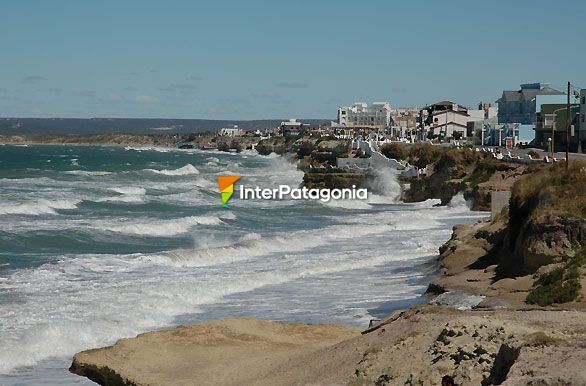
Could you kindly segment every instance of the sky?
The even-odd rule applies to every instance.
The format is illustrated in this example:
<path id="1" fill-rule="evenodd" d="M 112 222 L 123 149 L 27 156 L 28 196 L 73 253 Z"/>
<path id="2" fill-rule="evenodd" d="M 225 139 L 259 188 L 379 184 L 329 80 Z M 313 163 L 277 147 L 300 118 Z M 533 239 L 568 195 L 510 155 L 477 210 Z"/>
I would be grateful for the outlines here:
<path id="1" fill-rule="evenodd" d="M 505 89 L 517 89 L 521 83 L 546 82 L 561 89 L 568 80 L 578 86 L 586 87 L 586 50 L 581 49 L 586 1 L 499 0 L 491 1 L 436 0 L 418 1 L 365 0 L 361 1 L 334 0 L 226 0 L 222 1 L 176 0 L 0 0 L 0 117 L 140 117 L 222 119 L 335 118 L 337 107 L 358 102 L 389 101 L 392 106 L 423 105 L 446 99 L 470 106 L 482 101 L 494 102 Z"/>

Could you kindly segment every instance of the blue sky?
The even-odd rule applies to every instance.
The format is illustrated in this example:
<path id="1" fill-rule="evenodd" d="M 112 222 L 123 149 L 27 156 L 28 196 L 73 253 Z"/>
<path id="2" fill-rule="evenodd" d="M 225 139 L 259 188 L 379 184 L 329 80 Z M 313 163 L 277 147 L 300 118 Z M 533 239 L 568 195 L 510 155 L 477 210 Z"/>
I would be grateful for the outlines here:
<path id="1" fill-rule="evenodd" d="M 393 106 L 421 105 L 443 99 L 450 99 L 467 105 L 496 100 L 504 89 L 516 89 L 520 83 L 542 81 L 563 87 L 566 81 L 586 87 L 586 50 L 582 49 L 581 25 L 586 11 L 586 1 L 552 1 L 527 0 L 478 2 L 474 1 L 306 0 L 287 1 L 251 0 L 200 1 L 175 0 L 159 1 L 117 0 L 0 0 L 0 116 L 39 117 L 135 117 L 249 119 L 300 117 L 309 118 L 334 118 L 337 106 L 362 101 L 390 101 Z"/>

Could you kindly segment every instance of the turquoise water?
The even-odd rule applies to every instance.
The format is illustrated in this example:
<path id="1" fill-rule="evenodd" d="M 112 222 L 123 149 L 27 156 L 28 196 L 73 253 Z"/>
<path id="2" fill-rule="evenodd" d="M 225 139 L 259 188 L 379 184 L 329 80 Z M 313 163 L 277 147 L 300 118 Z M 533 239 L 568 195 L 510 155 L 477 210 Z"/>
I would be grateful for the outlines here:
<path id="1" fill-rule="evenodd" d="M 434 272 L 437 247 L 450 237 L 452 224 L 473 221 L 484 214 L 470 212 L 462 201 L 447 207 L 433 207 L 434 201 L 411 205 L 394 202 L 399 187 L 389 174 L 380 177 L 378 194 L 372 194 L 367 202 L 240 201 L 235 195 L 228 210 L 222 208 L 216 182 L 218 174 L 239 174 L 247 186 L 275 187 L 280 184 L 299 185 L 303 174 L 280 156 L 260 156 L 252 152 L 233 154 L 216 152 L 72 146 L 5 146 L 0 146 L 0 348 L 0 385 L 42 384 L 90 384 L 85 379 L 67 373 L 72 354 L 80 350 L 111 344 L 120 338 L 163 327 L 218 318 L 245 316 L 287 321 L 342 323 L 365 327 L 370 319 L 416 301 L 425 289 L 429 275 Z"/>

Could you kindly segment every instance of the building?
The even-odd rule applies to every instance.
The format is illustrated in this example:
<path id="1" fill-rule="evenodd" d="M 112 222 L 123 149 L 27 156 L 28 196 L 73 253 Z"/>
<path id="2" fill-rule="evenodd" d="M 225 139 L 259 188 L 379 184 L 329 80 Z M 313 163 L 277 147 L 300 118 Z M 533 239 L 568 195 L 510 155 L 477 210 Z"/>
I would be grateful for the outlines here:
<path id="1" fill-rule="evenodd" d="M 391 114 L 392 110 L 388 102 L 375 102 L 369 107 L 366 103 L 360 102 L 351 107 L 339 107 L 337 115 L 337 123 L 339 126 L 351 128 L 366 128 L 387 129 L 391 124 Z"/>
<path id="2" fill-rule="evenodd" d="M 418 132 L 419 140 L 432 139 L 437 138 L 441 140 L 448 138 L 460 139 L 469 135 L 468 130 L 468 123 L 475 121 L 483 121 L 487 115 L 486 111 L 482 109 L 474 110 L 451 101 L 446 100 L 421 108 L 419 116 L 420 129 Z"/>
<path id="3" fill-rule="evenodd" d="M 393 108 L 391 115 L 391 126 L 390 133 L 391 137 L 398 139 L 410 137 L 412 132 L 416 131 L 417 125 L 417 119 L 419 115 L 419 109 L 416 107 L 401 107 L 399 108 Z"/>
<path id="4" fill-rule="evenodd" d="M 239 129 L 237 125 L 236 126 L 235 124 L 233 128 L 223 128 L 219 129 L 217 133 L 219 136 L 223 136 L 234 137 L 240 136 L 244 133 Z"/>
<path id="5" fill-rule="evenodd" d="M 542 104 L 540 111 L 537 115 L 537 121 L 535 125 L 535 145 L 540 146 L 545 150 L 551 149 L 552 146 L 555 151 L 565 151 L 567 142 L 566 138 L 567 124 L 567 101 L 566 103 L 550 104 Z M 569 151 L 574 152 L 578 151 L 581 134 L 580 129 L 582 104 L 570 104 L 570 122 Z"/>
<path id="6" fill-rule="evenodd" d="M 527 142 L 526 138 L 520 138 L 521 125 L 517 123 L 513 124 L 481 123 L 481 127 L 477 129 L 474 136 L 476 137 L 475 144 L 483 146 L 501 146 L 512 147 L 521 142 Z"/>
<path id="7" fill-rule="evenodd" d="M 392 122 L 391 129 L 390 133 L 392 137 L 400 138 L 404 138 L 408 137 L 410 132 L 411 132 L 417 128 L 417 114 L 407 114 L 393 117 Z"/>
<path id="8" fill-rule="evenodd" d="M 290 119 L 287 121 L 281 122 L 280 129 L 281 134 L 286 137 L 297 136 L 305 132 L 306 127 L 307 126 L 295 119 Z"/>
<path id="9" fill-rule="evenodd" d="M 534 124 L 537 119 L 536 115 L 539 111 L 539 106 L 544 103 L 564 103 L 565 93 L 550 87 L 546 84 L 542 83 L 530 83 L 528 84 L 521 84 L 520 90 L 514 91 L 503 91 L 502 96 L 496 101 L 498 104 L 498 123 L 505 123 Z"/>

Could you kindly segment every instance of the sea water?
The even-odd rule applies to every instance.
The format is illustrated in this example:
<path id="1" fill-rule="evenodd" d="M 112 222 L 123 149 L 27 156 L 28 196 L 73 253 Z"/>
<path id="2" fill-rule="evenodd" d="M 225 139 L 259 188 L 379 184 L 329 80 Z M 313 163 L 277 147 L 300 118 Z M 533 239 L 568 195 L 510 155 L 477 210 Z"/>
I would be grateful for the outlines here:
<path id="1" fill-rule="evenodd" d="M 235 154 L 214 151 L 70 146 L 0 146 L 0 385 L 77 385 L 94 383 L 66 371 L 76 351 L 113 344 L 118 339 L 151 330 L 228 317 L 250 317 L 291 322 L 320 323 L 340 323 L 365 328 L 371 318 L 381 318 L 393 310 L 419 302 L 431 275 L 436 272 L 437 248 L 450 237 L 453 224 L 472 222 L 486 214 L 471 212 L 461 198 L 448 207 L 437 207 L 434 200 L 416 204 L 397 203 L 399 187 L 392 172 L 382 171 L 375 184 L 377 192 L 364 201 L 239 200 L 236 193 L 227 209 L 222 208 L 217 183 L 217 175 L 239 175 L 247 186 L 274 187 L 284 183 L 298 188 L 303 175 L 292 163 L 277 155 L 261 156 L 251 151 Z"/>

